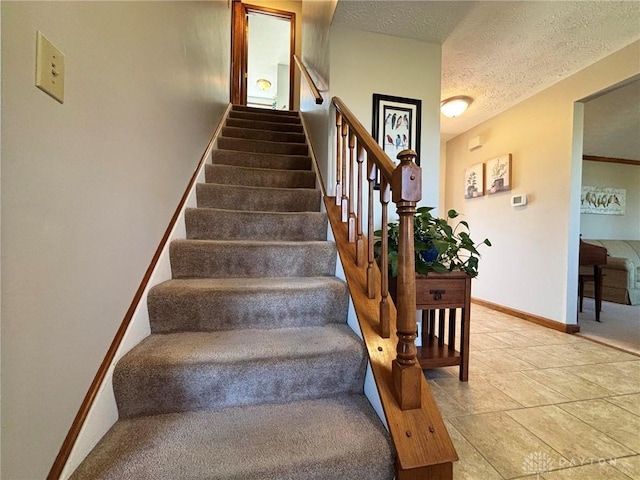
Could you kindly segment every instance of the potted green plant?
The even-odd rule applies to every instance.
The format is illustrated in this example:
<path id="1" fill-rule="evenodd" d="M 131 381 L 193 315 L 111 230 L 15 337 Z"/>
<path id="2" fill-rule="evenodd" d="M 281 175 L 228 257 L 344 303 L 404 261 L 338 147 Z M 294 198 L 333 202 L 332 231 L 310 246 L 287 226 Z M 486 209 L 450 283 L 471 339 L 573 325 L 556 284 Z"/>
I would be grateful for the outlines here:
<path id="1" fill-rule="evenodd" d="M 435 217 L 430 213 L 434 208 L 422 207 L 417 209 L 414 219 L 414 228 L 416 309 L 422 311 L 422 345 L 417 347 L 416 354 L 418 362 L 422 369 L 460 365 L 459 377 L 461 381 L 468 381 L 470 318 L 471 278 L 477 276 L 479 256 L 478 247 L 481 245 L 492 246 L 488 238 L 476 244 L 469 235 L 469 224 L 461 220 L 454 228 L 447 222 L 460 216 L 455 210 L 448 210 L 446 219 Z M 399 223 L 389 223 L 388 228 L 388 292 L 395 303 L 397 299 L 398 251 Z M 460 341 L 459 352 L 455 347 L 456 317 L 460 322 Z M 375 244 L 375 250 L 378 260 L 381 254 L 381 239 L 382 231 L 376 231 L 378 240 Z M 449 309 L 448 319 L 449 323 L 447 344 L 445 342 L 445 318 L 442 313 L 444 308 Z M 438 325 L 436 330 L 436 309 L 440 312 L 438 316 Z M 455 313 L 458 308 L 463 310 L 458 318 Z"/>
<path id="2" fill-rule="evenodd" d="M 447 273 L 457 271 L 463 272 L 473 277 L 477 276 L 479 257 L 478 247 L 481 245 L 492 246 L 487 238 L 477 244 L 469 236 L 469 224 L 465 221 L 460 221 L 454 228 L 447 222 L 460 216 L 455 210 L 448 210 L 446 219 L 436 217 L 431 215 L 432 207 L 419 207 L 414 217 L 414 231 L 415 269 L 417 274 L 427 275 L 431 272 L 438 273 Z M 397 278 L 398 268 L 398 248 L 399 226 L 397 222 L 388 223 L 388 253 L 389 275 Z M 381 251 L 381 238 L 382 230 L 373 233 L 378 239 L 375 244 L 376 257 L 379 258 Z"/>

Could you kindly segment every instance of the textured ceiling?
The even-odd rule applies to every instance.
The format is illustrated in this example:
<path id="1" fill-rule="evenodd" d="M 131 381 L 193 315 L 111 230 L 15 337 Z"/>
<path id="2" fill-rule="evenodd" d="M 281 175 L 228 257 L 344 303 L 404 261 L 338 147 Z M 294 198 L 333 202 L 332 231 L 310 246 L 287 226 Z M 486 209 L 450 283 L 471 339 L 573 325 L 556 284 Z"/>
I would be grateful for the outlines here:
<path id="1" fill-rule="evenodd" d="M 584 133 L 583 154 L 588 155 L 640 160 L 640 78 L 628 84 L 607 93 L 585 102 L 584 111 Z"/>
<path id="2" fill-rule="evenodd" d="M 640 38 L 640 1 L 383 1 L 339 0 L 334 15 L 333 24 L 374 32 L 417 39 L 442 44 L 442 99 L 457 95 L 469 95 L 475 100 L 463 116 L 452 119 L 441 117 L 441 132 L 445 138 L 450 138 L 469 129 Z"/>

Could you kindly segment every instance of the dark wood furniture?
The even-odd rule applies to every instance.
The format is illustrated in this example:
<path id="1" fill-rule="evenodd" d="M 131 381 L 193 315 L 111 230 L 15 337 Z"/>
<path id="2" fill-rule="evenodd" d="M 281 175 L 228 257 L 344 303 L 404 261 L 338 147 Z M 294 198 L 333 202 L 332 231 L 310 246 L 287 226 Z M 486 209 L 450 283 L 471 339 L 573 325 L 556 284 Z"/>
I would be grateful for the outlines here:
<path id="1" fill-rule="evenodd" d="M 579 298 L 579 311 L 582 312 L 583 305 L 584 287 L 585 282 L 590 281 L 594 281 L 595 305 L 595 311 L 596 321 L 600 323 L 600 316 L 602 300 L 602 266 L 607 264 L 607 250 L 603 247 L 584 242 L 580 238 L 579 251 L 579 267 L 593 266 L 593 273 L 586 274 L 580 273 L 578 277 Z"/>
<path id="2" fill-rule="evenodd" d="M 459 376 L 460 381 L 468 381 L 471 277 L 462 271 L 443 274 L 429 273 L 428 276 L 416 275 L 416 310 L 422 310 L 422 346 L 417 346 L 417 359 L 422 369 L 427 369 L 460 365 Z M 389 291 L 395 302 L 396 284 L 396 278 L 389 278 Z M 460 341 L 456 350 L 456 329 L 460 327 Z"/>
<path id="3" fill-rule="evenodd" d="M 461 272 L 454 272 L 447 274 L 436 274 L 430 273 L 428 277 L 416 277 L 416 308 L 423 311 L 422 318 L 422 346 L 418 347 L 417 357 L 420 364 L 423 369 L 460 365 L 459 376 L 460 381 L 468 381 L 470 318 L 470 306 L 471 276 Z M 459 351 L 455 347 L 456 331 L 458 317 L 460 321 L 460 338 Z M 448 319 L 448 327 L 445 333 L 445 326 Z"/>

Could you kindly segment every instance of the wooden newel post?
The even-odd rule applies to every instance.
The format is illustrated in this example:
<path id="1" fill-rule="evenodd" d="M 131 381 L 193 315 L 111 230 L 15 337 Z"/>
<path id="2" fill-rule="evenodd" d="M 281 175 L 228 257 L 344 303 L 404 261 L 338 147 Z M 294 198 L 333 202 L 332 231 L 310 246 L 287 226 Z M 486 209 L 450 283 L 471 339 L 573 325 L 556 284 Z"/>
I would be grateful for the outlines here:
<path id="1" fill-rule="evenodd" d="M 416 321 L 415 261 L 414 246 L 414 217 L 417 202 L 421 199 L 421 169 L 414 162 L 417 153 L 412 150 L 403 150 L 397 156 L 401 163 L 393 172 L 392 181 L 392 200 L 396 205 L 399 218 L 397 297 L 397 356 L 392 365 L 392 373 L 397 399 L 402 410 L 416 409 L 421 407 L 421 383 L 422 371 L 417 361 L 415 341 L 417 328 Z"/>

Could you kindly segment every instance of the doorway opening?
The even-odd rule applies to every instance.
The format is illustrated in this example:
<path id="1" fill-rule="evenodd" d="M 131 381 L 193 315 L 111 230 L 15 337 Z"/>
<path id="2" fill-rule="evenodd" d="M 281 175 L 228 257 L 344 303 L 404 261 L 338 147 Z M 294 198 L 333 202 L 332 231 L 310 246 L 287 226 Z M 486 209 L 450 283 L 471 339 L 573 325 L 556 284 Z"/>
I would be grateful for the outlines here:
<path id="1" fill-rule="evenodd" d="M 582 151 L 580 181 L 576 183 L 580 189 L 580 201 L 572 213 L 578 219 L 579 233 L 585 242 L 597 245 L 605 250 L 606 259 L 602 267 L 603 274 L 602 303 L 600 322 L 596 322 L 596 308 L 594 282 L 589 282 L 585 288 L 584 308 L 578 312 L 580 335 L 598 342 L 640 355 L 640 333 L 637 327 L 640 310 L 637 282 L 633 283 L 634 259 L 634 246 L 640 239 L 640 189 L 640 139 L 637 134 L 640 129 L 640 75 L 636 75 L 582 99 L 583 113 Z M 583 274 L 593 274 L 593 267 L 578 266 Z"/>
<path id="2" fill-rule="evenodd" d="M 232 103 L 266 109 L 289 110 L 293 108 L 294 65 L 292 60 L 295 49 L 295 13 L 234 2 L 233 14 L 232 51 L 232 79 L 231 99 Z"/>

